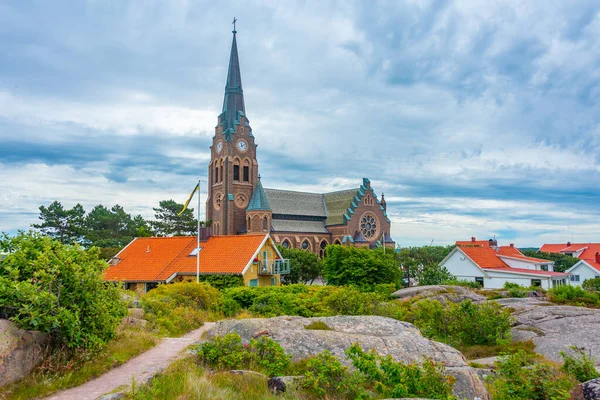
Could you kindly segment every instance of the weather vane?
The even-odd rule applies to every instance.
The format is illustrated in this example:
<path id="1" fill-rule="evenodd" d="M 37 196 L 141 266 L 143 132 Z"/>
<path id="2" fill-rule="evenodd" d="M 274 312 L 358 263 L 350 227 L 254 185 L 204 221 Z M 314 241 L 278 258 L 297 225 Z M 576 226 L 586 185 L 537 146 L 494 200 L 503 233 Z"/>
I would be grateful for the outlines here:
<path id="1" fill-rule="evenodd" d="M 233 32 L 236 32 L 236 25 L 235 27 L 237 20 L 234 16 L 233 22 L 232 23 L 234 28 Z"/>

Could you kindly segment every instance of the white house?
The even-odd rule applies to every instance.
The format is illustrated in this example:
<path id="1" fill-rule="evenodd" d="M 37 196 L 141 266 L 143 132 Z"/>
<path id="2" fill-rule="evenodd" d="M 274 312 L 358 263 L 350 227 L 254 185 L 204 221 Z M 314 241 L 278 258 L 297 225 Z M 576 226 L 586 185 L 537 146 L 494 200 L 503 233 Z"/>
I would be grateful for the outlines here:
<path id="1" fill-rule="evenodd" d="M 545 244 L 540 248 L 539 252 L 556 253 L 560 253 L 581 259 L 576 264 L 566 271 L 571 274 L 570 279 L 572 285 L 581 285 L 585 280 L 600 277 L 600 243 L 572 243 L 568 242 L 565 244 Z"/>
<path id="2" fill-rule="evenodd" d="M 472 246 L 468 245 L 459 245 L 451 251 L 449 255 L 441 262 L 440 266 L 444 267 L 454 276 L 458 279 L 478 282 L 485 288 L 503 288 L 506 282 L 515 283 L 524 286 L 537 286 L 547 289 L 558 285 L 569 284 L 569 273 L 553 272 L 553 261 L 524 256 L 514 245 L 506 246 L 493 246 L 476 244 Z"/>

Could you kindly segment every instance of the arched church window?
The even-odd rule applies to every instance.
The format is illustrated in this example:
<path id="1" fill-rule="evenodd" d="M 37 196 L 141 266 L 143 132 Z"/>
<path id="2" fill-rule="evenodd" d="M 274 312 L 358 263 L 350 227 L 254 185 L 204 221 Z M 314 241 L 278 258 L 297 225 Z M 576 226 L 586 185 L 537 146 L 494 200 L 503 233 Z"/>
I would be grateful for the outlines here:
<path id="1" fill-rule="evenodd" d="M 370 238 L 374 237 L 377 231 L 377 226 L 378 222 L 374 216 L 370 214 L 366 214 L 362 216 L 360 223 L 360 228 L 362 233 L 365 238 Z"/>
<path id="2" fill-rule="evenodd" d="M 309 244 L 308 240 L 304 240 L 301 245 L 301 248 L 304 250 L 308 250 L 310 248 L 310 244 Z"/>
<path id="3" fill-rule="evenodd" d="M 234 181 L 239 181 L 240 179 L 240 165 L 239 160 L 235 160 L 234 162 L 233 171 L 233 177 Z"/>
<path id="4" fill-rule="evenodd" d="M 215 183 L 218 183 L 219 181 L 219 167 L 217 166 L 215 166 L 214 171 L 214 175 L 215 175 L 214 179 Z"/>
<path id="5" fill-rule="evenodd" d="M 249 217 L 248 216 L 247 223 L 246 231 L 249 232 L 251 231 L 251 218 Z"/>
<path id="6" fill-rule="evenodd" d="M 324 240 L 320 243 L 320 248 L 319 255 L 321 258 L 325 258 L 326 256 L 326 250 L 325 250 L 328 243 Z"/>
<path id="7" fill-rule="evenodd" d="M 268 224 L 267 217 L 263 217 L 263 231 L 267 231 L 268 227 Z"/>
<path id="8" fill-rule="evenodd" d="M 334 241 L 334 245 L 341 245 L 341 243 L 339 239 L 337 239 Z"/>
<path id="9" fill-rule="evenodd" d="M 249 182 L 250 168 L 250 164 L 248 160 L 244 160 L 243 171 L 243 181 L 245 182 Z"/>
<path id="10" fill-rule="evenodd" d="M 286 238 L 282 243 L 282 247 L 286 248 L 290 248 L 290 246 L 291 246 L 289 241 Z"/>

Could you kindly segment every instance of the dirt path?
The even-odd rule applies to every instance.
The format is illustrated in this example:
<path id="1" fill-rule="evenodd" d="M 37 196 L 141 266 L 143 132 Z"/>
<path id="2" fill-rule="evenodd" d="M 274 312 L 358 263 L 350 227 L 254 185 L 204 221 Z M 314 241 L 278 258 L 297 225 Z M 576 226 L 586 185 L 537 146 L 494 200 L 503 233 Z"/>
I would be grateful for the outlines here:
<path id="1" fill-rule="evenodd" d="M 199 340 L 203 332 L 214 326 L 214 323 L 206 323 L 201 328 L 194 330 L 179 338 L 165 338 L 155 347 L 130 360 L 126 363 L 82 385 L 56 393 L 44 400 L 94 400 L 104 394 L 111 392 L 122 385 L 131 386 L 133 376 L 137 384 L 143 383 L 157 372 L 165 368 L 178 358 L 181 352 L 190 345 Z"/>

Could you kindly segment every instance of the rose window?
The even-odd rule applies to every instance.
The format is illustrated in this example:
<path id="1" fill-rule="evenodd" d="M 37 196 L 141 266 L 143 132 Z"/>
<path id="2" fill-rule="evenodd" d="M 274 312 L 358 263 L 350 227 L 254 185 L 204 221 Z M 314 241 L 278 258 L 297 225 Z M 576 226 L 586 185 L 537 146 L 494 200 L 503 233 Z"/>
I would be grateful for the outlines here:
<path id="1" fill-rule="evenodd" d="M 369 215 L 366 215 L 361 218 L 360 227 L 362 234 L 366 237 L 364 238 L 369 238 L 374 237 L 377 231 L 377 221 L 374 216 Z"/>

